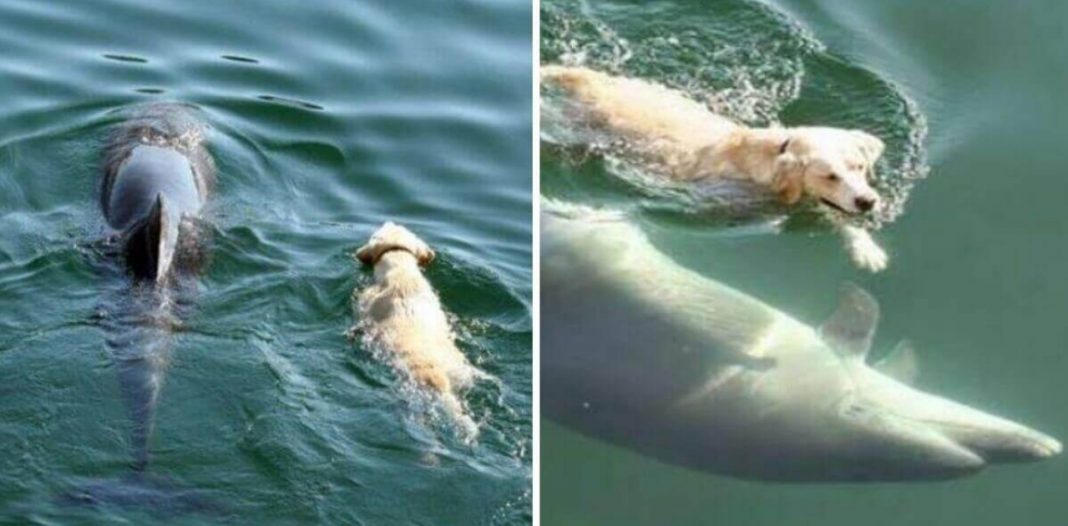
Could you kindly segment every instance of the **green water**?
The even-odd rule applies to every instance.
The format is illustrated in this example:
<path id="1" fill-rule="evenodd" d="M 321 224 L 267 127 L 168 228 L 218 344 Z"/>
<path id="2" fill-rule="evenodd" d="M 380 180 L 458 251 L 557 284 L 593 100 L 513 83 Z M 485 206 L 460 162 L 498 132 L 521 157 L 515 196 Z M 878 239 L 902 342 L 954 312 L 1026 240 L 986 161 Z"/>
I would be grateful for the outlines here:
<path id="1" fill-rule="evenodd" d="M 754 2 L 748 1 L 573 2 L 543 1 L 542 61 L 572 61 L 619 72 L 650 77 L 693 94 L 726 93 L 720 110 L 748 123 L 821 124 L 866 128 L 883 137 L 889 147 L 879 167 L 881 189 L 896 205 L 877 235 L 892 255 L 889 269 L 875 276 L 853 268 L 834 234 L 814 221 L 789 221 L 781 234 L 765 226 L 734 228 L 685 199 L 647 188 L 611 155 L 587 157 L 562 147 L 570 130 L 553 129 L 551 107 L 542 134 L 542 194 L 555 198 L 634 209 L 656 244 L 683 264 L 761 298 L 807 322 L 818 323 L 832 310 L 839 282 L 854 280 L 868 289 L 882 302 L 883 318 L 874 349 L 884 352 L 903 337 L 914 341 L 920 357 L 919 387 L 1026 423 L 1063 440 L 1068 437 L 1065 343 L 1068 339 L 1064 197 L 1068 195 L 1062 127 L 1068 116 L 1068 53 L 1063 28 L 1068 19 L 1068 4 L 1057 2 L 958 2 L 847 0 Z M 732 526 L 798 524 L 933 525 L 1068 524 L 1068 474 L 1063 456 L 1037 464 L 994 466 L 971 478 L 942 483 L 853 485 L 779 485 L 735 480 L 669 466 L 579 435 L 543 419 L 541 485 L 542 518 L 546 524 L 719 524 Z"/>
<path id="2" fill-rule="evenodd" d="M 120 479 L 130 470 L 129 423 L 103 330 L 94 318 L 104 285 L 92 268 L 103 223 L 95 201 L 101 142 L 123 106 L 155 100 L 180 100 L 199 106 L 212 128 L 208 146 L 219 166 L 218 189 L 209 206 L 212 260 L 201 280 L 194 313 L 179 334 L 158 411 L 149 470 L 183 488 L 203 490 L 230 511 L 230 524 L 529 524 L 531 517 L 531 223 L 530 6 L 523 2 L 480 0 L 453 2 L 388 1 L 238 2 L 41 2 L 25 0 L 0 5 L 0 335 L 0 524 L 142 524 L 158 518 L 151 506 L 90 508 L 66 505 L 56 498 L 79 479 Z M 466 444 L 402 383 L 393 369 L 344 336 L 354 321 L 350 296 L 371 278 L 350 256 L 385 219 L 407 224 L 437 250 L 438 259 L 428 271 L 457 330 L 461 350 L 495 380 L 480 383 L 465 397 L 481 431 L 476 444 Z M 217 524 L 221 517 L 195 514 L 170 517 L 172 524 Z"/>

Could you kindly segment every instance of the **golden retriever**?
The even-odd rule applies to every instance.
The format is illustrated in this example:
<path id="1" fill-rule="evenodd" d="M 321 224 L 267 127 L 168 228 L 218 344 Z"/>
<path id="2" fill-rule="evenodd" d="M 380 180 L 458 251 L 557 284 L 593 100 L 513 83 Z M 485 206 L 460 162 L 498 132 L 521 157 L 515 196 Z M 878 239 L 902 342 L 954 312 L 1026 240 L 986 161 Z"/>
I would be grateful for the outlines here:
<path id="1" fill-rule="evenodd" d="M 640 79 L 614 76 L 581 67 L 542 66 L 541 78 L 560 89 L 581 104 L 591 123 L 624 137 L 639 155 L 662 169 L 657 171 L 676 181 L 691 182 L 709 178 L 745 179 L 773 191 L 784 204 L 793 205 L 808 196 L 844 214 L 863 214 L 874 210 L 880 203 L 879 196 L 870 184 L 876 162 L 884 150 L 884 144 L 879 138 L 862 131 L 824 127 L 770 128 L 749 128 L 713 113 L 704 105 L 675 90 Z M 836 226 L 843 235 L 854 262 L 860 267 L 875 271 L 885 269 L 888 257 L 866 230 L 837 221 Z"/>
<path id="2" fill-rule="evenodd" d="M 478 432 L 474 422 L 465 413 L 457 390 L 468 387 L 483 373 L 471 365 L 455 344 L 453 333 L 436 293 L 420 270 L 433 261 L 436 255 L 426 243 L 402 226 L 386 221 L 355 254 L 359 261 L 374 268 L 374 284 L 359 293 L 357 306 L 365 341 L 396 358 L 396 366 L 419 385 L 439 394 L 446 410 L 470 433 Z"/>

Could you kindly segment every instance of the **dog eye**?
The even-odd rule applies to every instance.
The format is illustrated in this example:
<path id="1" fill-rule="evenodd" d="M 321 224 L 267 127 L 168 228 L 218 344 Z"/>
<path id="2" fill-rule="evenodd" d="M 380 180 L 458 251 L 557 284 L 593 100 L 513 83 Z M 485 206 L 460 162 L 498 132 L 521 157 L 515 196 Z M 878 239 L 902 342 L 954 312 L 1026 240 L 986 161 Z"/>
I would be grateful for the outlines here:
<path id="1" fill-rule="evenodd" d="M 831 173 L 826 176 L 827 180 L 831 181 L 832 182 L 836 182 L 841 178 L 835 173 Z"/>

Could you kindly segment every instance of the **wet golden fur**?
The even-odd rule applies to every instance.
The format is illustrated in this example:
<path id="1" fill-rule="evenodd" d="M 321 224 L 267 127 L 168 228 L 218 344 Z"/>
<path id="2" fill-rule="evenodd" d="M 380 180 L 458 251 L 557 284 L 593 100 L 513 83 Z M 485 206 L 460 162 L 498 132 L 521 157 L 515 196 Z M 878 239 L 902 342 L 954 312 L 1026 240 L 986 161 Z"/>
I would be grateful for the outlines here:
<path id="1" fill-rule="evenodd" d="M 424 242 L 404 227 L 388 222 L 375 232 L 368 242 L 356 252 L 357 258 L 363 263 L 374 267 L 374 284 L 361 291 L 358 300 L 358 312 L 361 317 L 361 326 L 373 344 L 395 356 L 399 367 L 408 373 L 416 383 L 440 394 L 446 408 L 453 416 L 465 419 L 470 426 L 475 425 L 463 413 L 463 407 L 457 391 L 472 384 L 478 373 L 456 346 L 453 333 L 436 293 L 420 270 L 434 260 L 435 254 Z"/>
<path id="2" fill-rule="evenodd" d="M 614 76 L 582 67 L 542 66 L 541 79 L 556 87 L 581 104 L 584 119 L 593 125 L 623 137 L 633 152 L 656 168 L 652 171 L 679 182 L 690 182 L 710 178 L 738 179 L 751 181 L 774 192 L 783 203 L 793 206 L 807 196 L 846 214 L 859 214 L 875 209 L 880 198 L 870 184 L 875 164 L 885 148 L 881 140 L 863 131 L 824 127 L 750 128 L 713 113 L 704 105 L 675 90 L 641 79 Z M 877 272 L 886 266 L 886 256 L 866 231 L 843 223 L 839 225 L 854 261 L 860 266 Z"/>

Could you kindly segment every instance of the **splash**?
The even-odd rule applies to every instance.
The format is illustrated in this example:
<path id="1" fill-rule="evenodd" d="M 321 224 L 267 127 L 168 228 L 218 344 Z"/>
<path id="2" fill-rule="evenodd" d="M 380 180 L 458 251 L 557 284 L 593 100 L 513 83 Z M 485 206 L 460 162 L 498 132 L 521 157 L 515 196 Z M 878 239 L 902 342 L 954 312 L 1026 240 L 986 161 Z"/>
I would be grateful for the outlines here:
<path id="1" fill-rule="evenodd" d="M 711 3 L 661 3 L 653 5 L 610 2 L 542 3 L 542 60 L 547 64 L 580 65 L 615 74 L 648 79 L 680 91 L 706 105 L 712 111 L 749 126 L 825 125 L 868 130 L 883 139 L 888 147 L 876 170 L 874 185 L 885 201 L 878 214 L 865 218 L 837 218 L 876 230 L 901 215 L 913 184 L 927 175 L 925 148 L 926 121 L 916 105 L 897 86 L 870 71 L 835 56 L 798 22 L 763 4 L 747 1 Z M 557 90 L 542 88 L 542 144 L 548 147 L 544 158 L 567 169 L 543 171 L 543 191 L 552 196 L 555 188 L 584 187 L 585 181 L 553 181 L 554 177 L 577 177 L 575 167 L 592 159 L 601 160 L 604 171 L 625 183 L 626 202 L 638 197 L 638 208 L 705 219 L 762 220 L 788 214 L 762 190 L 736 181 L 712 182 L 696 186 L 664 183 L 655 168 L 635 157 L 636 145 L 588 125 L 580 107 Z M 827 213 L 813 206 L 794 215 L 821 220 Z"/>
<path id="2" fill-rule="evenodd" d="M 398 391 L 412 411 L 412 416 L 432 429 L 443 429 L 450 432 L 466 446 L 475 446 L 480 433 L 480 424 L 471 416 L 472 411 L 463 394 L 472 389 L 476 382 L 484 380 L 498 381 L 493 377 L 473 365 L 466 365 L 466 378 L 454 384 L 455 392 L 436 392 L 423 386 L 393 350 L 385 342 L 390 340 L 382 327 L 370 321 L 374 318 L 365 310 L 368 305 L 359 301 L 359 288 L 353 295 L 354 310 L 358 321 L 348 332 L 350 339 L 358 339 L 362 348 L 369 351 L 374 359 L 389 366 L 399 378 Z M 454 317 L 450 316 L 450 322 L 454 322 Z"/>

